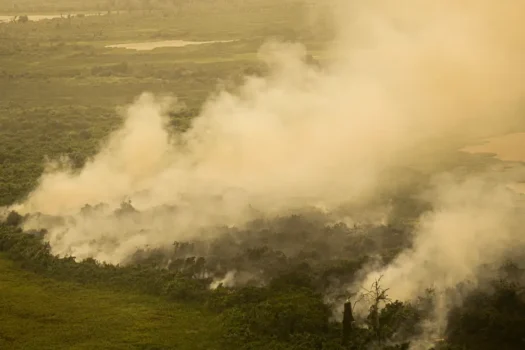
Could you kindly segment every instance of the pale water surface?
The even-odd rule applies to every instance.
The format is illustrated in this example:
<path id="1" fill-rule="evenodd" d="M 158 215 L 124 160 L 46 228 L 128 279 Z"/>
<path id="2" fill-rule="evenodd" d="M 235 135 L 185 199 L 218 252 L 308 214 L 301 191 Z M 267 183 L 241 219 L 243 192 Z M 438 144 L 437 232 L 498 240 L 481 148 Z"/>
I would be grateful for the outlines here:
<path id="1" fill-rule="evenodd" d="M 525 162 L 525 133 L 515 133 L 489 139 L 485 143 L 466 147 L 462 150 L 471 153 L 483 153 L 494 154 L 499 159 L 504 161 Z"/>
<path id="2" fill-rule="evenodd" d="M 222 41 L 207 41 L 199 42 L 195 41 L 173 40 L 168 40 L 164 41 L 147 42 L 135 43 L 127 43 L 111 45 L 105 46 L 108 48 L 119 48 L 130 49 L 140 51 L 145 51 L 152 50 L 156 48 L 169 47 L 184 47 L 190 45 L 200 45 L 205 44 L 222 43 L 231 42 L 234 40 Z"/>
<path id="3" fill-rule="evenodd" d="M 514 133 L 489 139 L 484 143 L 478 145 L 474 145 L 466 147 L 461 150 L 471 153 L 478 153 L 491 154 L 502 161 L 519 162 L 525 162 L 525 133 Z M 508 188 L 518 193 L 525 194 L 525 179 L 521 177 L 513 178 L 507 185 Z"/>
<path id="4" fill-rule="evenodd" d="M 67 14 L 61 14 L 63 15 L 57 14 L 50 14 L 46 15 L 28 15 L 28 19 L 31 21 L 39 21 L 47 19 L 51 19 L 60 18 L 62 17 L 67 18 Z M 2 23 L 9 22 L 13 20 L 15 16 L 13 15 L 0 15 L 0 23 Z M 96 14 L 94 14 L 83 14 L 86 16 L 92 16 Z M 76 14 L 71 14 L 72 18 L 76 16 Z"/>

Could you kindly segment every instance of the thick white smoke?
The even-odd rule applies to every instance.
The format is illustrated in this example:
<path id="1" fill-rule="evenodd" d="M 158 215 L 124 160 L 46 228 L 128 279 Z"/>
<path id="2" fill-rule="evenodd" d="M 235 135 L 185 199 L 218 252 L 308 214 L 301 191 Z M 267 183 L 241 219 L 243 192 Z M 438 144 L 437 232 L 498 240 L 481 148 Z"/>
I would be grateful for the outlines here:
<path id="1" fill-rule="evenodd" d="M 443 295 L 467 281 L 471 287 L 475 287 L 480 276 L 487 276 L 488 271 L 483 270 L 488 266 L 503 263 L 525 245 L 525 235 L 522 230 L 523 224 L 523 206 L 519 206 L 517 195 L 505 186 L 486 179 L 474 178 L 458 181 L 451 177 L 440 178 L 435 188 L 429 195 L 433 198 L 434 206 L 433 211 L 421 217 L 412 248 L 402 253 L 389 265 L 369 272 L 351 288 L 357 295 L 360 288 L 372 285 L 376 281 L 380 280 L 383 288 L 387 288 L 390 299 L 407 301 L 412 300 L 417 296 L 423 296 L 428 287 L 434 289 L 438 296 L 434 322 L 429 327 L 425 336 L 435 339 L 444 328 L 448 310 L 453 306 Z"/>

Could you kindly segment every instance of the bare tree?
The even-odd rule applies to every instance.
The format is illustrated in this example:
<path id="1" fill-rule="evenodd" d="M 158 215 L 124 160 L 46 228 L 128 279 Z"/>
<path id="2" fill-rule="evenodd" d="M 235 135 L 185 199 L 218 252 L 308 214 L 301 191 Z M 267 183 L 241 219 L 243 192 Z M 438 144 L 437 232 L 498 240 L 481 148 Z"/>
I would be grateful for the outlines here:
<path id="1" fill-rule="evenodd" d="M 363 288 L 364 292 L 361 299 L 365 299 L 369 302 L 370 306 L 368 318 L 368 323 L 377 340 L 381 342 L 382 338 L 381 329 L 380 318 L 379 320 L 381 304 L 382 305 L 386 304 L 392 301 L 388 298 L 387 291 L 390 289 L 383 289 L 380 283 L 383 276 L 382 274 L 376 281 L 372 284 L 370 289 Z"/>

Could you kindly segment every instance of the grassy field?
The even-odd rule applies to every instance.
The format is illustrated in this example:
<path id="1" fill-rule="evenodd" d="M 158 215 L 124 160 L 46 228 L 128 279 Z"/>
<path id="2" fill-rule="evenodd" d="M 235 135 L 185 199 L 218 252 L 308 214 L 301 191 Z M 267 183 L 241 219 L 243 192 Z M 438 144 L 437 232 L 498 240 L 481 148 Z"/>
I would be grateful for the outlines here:
<path id="1" fill-rule="evenodd" d="M 18 268 L 10 261 L 0 255 L 0 349 L 167 349 L 218 349 L 216 332 L 221 328 L 215 317 L 190 305 L 171 303 L 152 297 L 89 288 L 71 283 L 59 282 L 26 272 Z"/>

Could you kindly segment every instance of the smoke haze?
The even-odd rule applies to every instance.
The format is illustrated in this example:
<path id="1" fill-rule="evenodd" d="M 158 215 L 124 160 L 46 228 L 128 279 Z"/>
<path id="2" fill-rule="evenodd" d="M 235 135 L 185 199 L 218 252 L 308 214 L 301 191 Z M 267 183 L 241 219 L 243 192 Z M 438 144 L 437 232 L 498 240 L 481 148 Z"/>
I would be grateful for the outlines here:
<path id="1" fill-rule="evenodd" d="M 202 238 L 206 229 L 221 225 L 241 225 L 261 215 L 271 216 L 315 206 L 329 212 L 347 204 L 364 208 L 402 180 L 391 175 L 400 167 L 438 167 L 451 153 L 475 139 L 509 131 L 516 124 L 520 103 L 525 91 L 523 61 L 525 57 L 525 2 L 516 1 L 433 1 L 427 0 L 369 1 L 338 1 L 333 10 L 339 33 L 329 50 L 336 57 L 321 69 L 307 64 L 305 48 L 300 44 L 269 42 L 260 49 L 260 58 L 271 67 L 268 77 L 248 77 L 235 93 L 220 91 L 208 100 L 188 131 L 178 135 L 169 132 L 167 112 L 177 101 L 144 94 L 125 110 L 123 127 L 111 135 L 98 154 L 78 172 L 50 167 L 28 199 L 14 208 L 24 213 L 39 213 L 69 217 L 49 226 L 48 239 L 54 253 L 117 263 L 124 261 L 139 247 L 168 245 L 176 240 Z M 381 274 L 392 298 L 410 300 L 430 285 L 446 289 L 477 275 L 482 265 L 502 260 L 511 247 L 525 243 L 523 236 L 517 233 L 516 199 L 502 184 L 478 175 L 471 179 L 438 179 L 429 197 L 434 209 L 420 218 L 412 248 L 398 256 L 390 266 L 369 273 L 352 289 L 369 285 Z M 128 199 L 144 215 L 111 217 L 103 210 L 112 210 Z M 85 215 L 78 214 L 83 206 L 105 203 L 109 206 Z M 26 222 L 27 229 L 44 225 L 38 216 Z"/>

